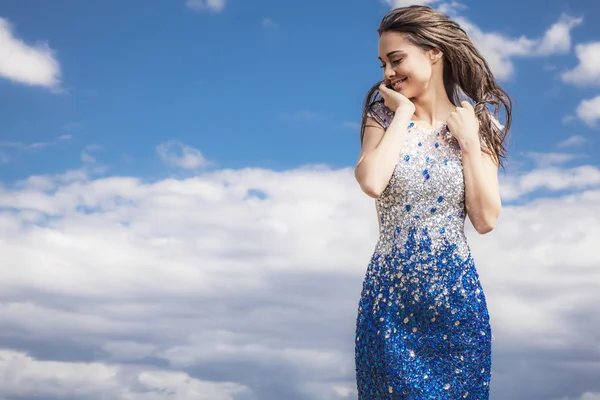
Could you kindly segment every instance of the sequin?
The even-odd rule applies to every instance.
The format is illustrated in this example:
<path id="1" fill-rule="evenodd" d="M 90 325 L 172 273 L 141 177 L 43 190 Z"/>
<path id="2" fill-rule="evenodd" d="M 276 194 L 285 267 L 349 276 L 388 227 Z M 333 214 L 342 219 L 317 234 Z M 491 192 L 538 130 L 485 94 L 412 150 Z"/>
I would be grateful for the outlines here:
<path id="1" fill-rule="evenodd" d="M 358 400 L 448 400 L 463 399 L 488 400 L 491 365 L 491 330 L 486 300 L 464 231 L 465 218 L 464 183 L 461 154 L 456 139 L 448 134 L 446 125 L 433 129 L 423 129 L 414 124 L 406 134 L 402 156 L 407 162 L 397 164 L 388 185 L 376 202 L 382 221 L 379 238 L 364 277 L 356 323 L 355 357 Z M 370 112 L 377 121 L 392 120 L 394 114 L 378 102 Z"/>

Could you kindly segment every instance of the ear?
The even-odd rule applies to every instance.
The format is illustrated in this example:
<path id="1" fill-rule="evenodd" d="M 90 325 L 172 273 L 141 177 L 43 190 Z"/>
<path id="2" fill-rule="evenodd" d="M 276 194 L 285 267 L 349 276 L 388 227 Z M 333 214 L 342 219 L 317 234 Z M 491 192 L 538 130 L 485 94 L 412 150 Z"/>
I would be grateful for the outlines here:
<path id="1" fill-rule="evenodd" d="M 429 51 L 430 60 L 432 61 L 433 65 L 443 58 L 443 52 L 439 48 L 435 48 Z"/>

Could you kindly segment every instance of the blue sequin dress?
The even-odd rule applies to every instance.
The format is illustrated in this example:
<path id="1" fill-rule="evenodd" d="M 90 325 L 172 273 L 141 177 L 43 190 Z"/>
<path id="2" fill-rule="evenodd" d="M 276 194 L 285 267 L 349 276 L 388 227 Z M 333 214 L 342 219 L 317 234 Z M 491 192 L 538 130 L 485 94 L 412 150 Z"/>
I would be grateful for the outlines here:
<path id="1" fill-rule="evenodd" d="M 411 122 L 398 162 L 388 185 L 376 202 L 380 218 L 380 236 L 365 274 L 358 311 L 355 341 L 356 380 L 359 400 L 394 400 L 398 399 L 425 400 L 488 399 L 491 373 L 491 330 L 485 297 L 464 232 L 465 214 L 465 192 L 460 146 L 443 125 L 435 129 L 423 129 Z M 375 103 L 369 114 L 386 129 L 394 114 L 381 103 Z"/>

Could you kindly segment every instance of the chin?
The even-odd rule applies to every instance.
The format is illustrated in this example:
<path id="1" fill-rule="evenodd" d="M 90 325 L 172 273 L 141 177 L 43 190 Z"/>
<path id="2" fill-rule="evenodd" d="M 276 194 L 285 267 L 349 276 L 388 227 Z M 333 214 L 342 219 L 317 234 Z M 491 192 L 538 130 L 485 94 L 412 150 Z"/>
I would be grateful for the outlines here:
<path id="1" fill-rule="evenodd" d="M 403 89 L 397 90 L 397 92 L 410 99 L 413 95 L 411 91 L 404 88 Z"/>

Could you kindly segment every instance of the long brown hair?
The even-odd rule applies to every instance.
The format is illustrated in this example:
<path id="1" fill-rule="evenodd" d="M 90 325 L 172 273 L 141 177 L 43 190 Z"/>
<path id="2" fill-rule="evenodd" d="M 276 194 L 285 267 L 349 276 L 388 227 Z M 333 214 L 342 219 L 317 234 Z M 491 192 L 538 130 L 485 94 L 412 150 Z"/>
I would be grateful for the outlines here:
<path id="1" fill-rule="evenodd" d="M 450 100 L 457 107 L 466 95 L 474 104 L 475 113 L 480 123 L 480 134 L 486 145 L 481 149 L 489 154 L 504 168 L 502 160 L 506 158 L 506 143 L 512 120 L 512 100 L 496 81 L 488 64 L 459 24 L 428 6 L 410 6 L 394 9 L 384 16 L 377 31 L 380 37 L 384 32 L 398 32 L 403 34 L 409 42 L 425 50 L 440 49 L 443 54 L 444 87 Z M 381 80 L 370 89 L 364 101 L 360 134 L 361 144 L 364 136 L 367 114 L 374 102 L 381 101 L 378 90 Z M 493 105 L 493 116 L 497 121 L 500 108 L 505 108 L 505 123 L 502 129 L 493 119 L 488 107 Z"/>

